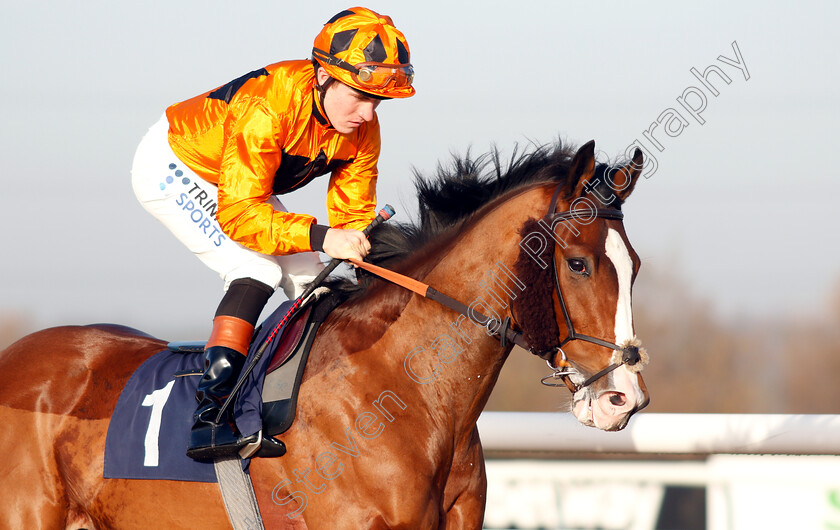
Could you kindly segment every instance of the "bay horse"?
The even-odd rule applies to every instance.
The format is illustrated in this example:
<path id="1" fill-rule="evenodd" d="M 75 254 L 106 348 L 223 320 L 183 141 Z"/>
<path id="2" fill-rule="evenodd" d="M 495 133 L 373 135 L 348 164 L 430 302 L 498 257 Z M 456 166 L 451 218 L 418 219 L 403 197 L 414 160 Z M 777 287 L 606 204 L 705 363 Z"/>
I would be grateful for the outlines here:
<path id="1" fill-rule="evenodd" d="M 312 349 L 300 391 L 296 421 L 282 437 L 289 452 L 279 459 L 253 458 L 249 470 L 266 528 L 324 529 L 395 528 L 481 528 L 485 504 L 486 481 L 477 421 L 513 345 L 440 304 L 364 273 L 359 282 L 333 285 L 348 298 L 323 323 Z M 451 169 L 439 168 L 436 178 L 418 181 L 420 223 L 389 226 L 375 233 L 369 260 L 421 281 L 524 334 L 531 341 L 563 346 L 539 352 L 556 368 L 556 375 L 573 391 L 572 412 L 582 423 L 610 431 L 623 428 L 632 414 L 647 405 L 648 395 L 637 365 L 613 361 L 618 349 L 633 350 L 637 348 L 630 309 L 631 286 L 641 264 L 616 213 L 634 187 L 643 164 L 640 151 L 629 164 L 612 168 L 595 163 L 593 141 L 574 151 L 560 145 L 537 148 L 516 157 L 503 169 L 498 156 L 458 159 Z M 167 347 L 165 342 L 117 324 L 51 328 L 26 336 L 0 353 L 0 509 L 3 528 L 230 528 L 216 483 L 103 479 L 103 453 L 109 420 L 123 386 L 140 363 Z M 584 215 L 591 205 L 608 208 L 612 215 Z M 556 287 L 537 279 L 547 271 L 556 279 Z M 560 217 L 544 216 L 550 206 Z M 526 279 L 529 261 L 535 277 Z"/>

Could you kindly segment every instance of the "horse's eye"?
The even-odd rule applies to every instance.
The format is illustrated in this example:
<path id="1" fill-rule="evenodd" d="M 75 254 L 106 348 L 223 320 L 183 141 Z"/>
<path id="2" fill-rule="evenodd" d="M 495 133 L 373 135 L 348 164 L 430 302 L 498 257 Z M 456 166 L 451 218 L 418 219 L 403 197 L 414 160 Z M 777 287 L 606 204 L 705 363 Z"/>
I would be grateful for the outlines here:
<path id="1" fill-rule="evenodd" d="M 567 260 L 569 270 L 576 274 L 589 276 L 589 273 L 585 261 L 582 259 L 576 258 L 572 258 Z"/>

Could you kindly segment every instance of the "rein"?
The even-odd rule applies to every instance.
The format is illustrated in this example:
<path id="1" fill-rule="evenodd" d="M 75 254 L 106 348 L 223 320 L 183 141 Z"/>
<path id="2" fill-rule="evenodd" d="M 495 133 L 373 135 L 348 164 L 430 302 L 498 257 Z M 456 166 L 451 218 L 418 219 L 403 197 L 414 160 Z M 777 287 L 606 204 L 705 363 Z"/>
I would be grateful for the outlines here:
<path id="1" fill-rule="evenodd" d="M 544 359 L 553 372 L 540 381 L 546 386 L 562 386 L 551 381 L 558 379 L 574 394 L 625 364 L 632 366 L 638 363 L 641 359 L 638 347 L 630 344 L 623 346 L 598 338 L 576 332 L 573 325 L 561 290 L 556 261 L 556 253 L 552 251 L 552 264 L 555 290 L 568 332 L 568 336 L 556 346 L 540 352 L 531 347 L 525 339 L 522 332 L 511 329 L 511 318 L 507 317 L 501 322 L 476 312 L 461 302 L 438 291 L 427 284 L 385 268 L 355 259 L 346 260 L 375 275 L 436 302 L 460 314 L 480 326 L 484 327 L 501 342 L 503 349 L 513 343 Z M 570 378 L 575 372 L 562 347 L 573 340 L 581 340 L 615 350 L 611 364 L 579 384 L 574 383 Z M 553 222 L 584 217 L 580 210 L 570 210 L 557 213 L 555 210 L 561 188 L 557 186 L 553 195 L 545 220 Z M 595 208 L 594 214 L 586 217 L 619 220 L 623 220 L 623 213 L 617 209 L 603 209 Z M 559 351 L 561 358 L 558 366 L 554 366 L 551 361 Z"/>
<path id="2" fill-rule="evenodd" d="M 347 260 L 360 268 L 429 299 L 437 302 L 469 319 L 473 322 L 487 329 L 501 341 L 503 347 L 507 347 L 509 343 L 515 344 L 525 349 L 531 350 L 521 333 L 510 328 L 510 317 L 499 323 L 495 318 L 487 317 L 478 312 L 471 309 L 461 302 L 419 281 L 385 268 L 351 258 Z"/>

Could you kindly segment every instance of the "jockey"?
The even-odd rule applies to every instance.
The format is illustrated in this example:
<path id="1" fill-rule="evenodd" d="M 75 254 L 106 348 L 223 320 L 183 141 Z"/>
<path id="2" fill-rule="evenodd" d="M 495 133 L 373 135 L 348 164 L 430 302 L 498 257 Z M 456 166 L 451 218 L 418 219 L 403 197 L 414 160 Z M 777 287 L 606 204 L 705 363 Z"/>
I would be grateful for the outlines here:
<path id="1" fill-rule="evenodd" d="M 223 277 L 225 292 L 215 314 L 205 353 L 205 370 L 195 395 L 198 402 L 187 455 L 202 460 L 237 452 L 241 447 L 260 439 L 260 433 L 240 433 L 231 414 L 219 425 L 213 421 L 241 372 L 258 317 L 272 293 L 280 286 L 289 299 L 295 299 L 323 266 L 316 250 L 338 259 L 363 258 L 371 248 L 361 230 L 375 218 L 377 163 L 380 152 L 380 131 L 375 110 L 382 100 L 413 96 L 413 73 L 407 41 L 390 18 L 357 6 L 337 14 L 326 23 L 314 41 L 311 60 L 284 61 L 255 70 L 220 87 L 169 107 L 159 122 L 152 126 L 137 149 L 132 170 L 133 189 L 142 206 L 161 222 L 204 263 Z M 318 224 L 313 216 L 289 212 L 276 196 L 299 188 L 326 173 L 331 173 L 326 200 L 330 226 Z M 273 438 L 263 438 L 261 455 L 271 455 Z"/>

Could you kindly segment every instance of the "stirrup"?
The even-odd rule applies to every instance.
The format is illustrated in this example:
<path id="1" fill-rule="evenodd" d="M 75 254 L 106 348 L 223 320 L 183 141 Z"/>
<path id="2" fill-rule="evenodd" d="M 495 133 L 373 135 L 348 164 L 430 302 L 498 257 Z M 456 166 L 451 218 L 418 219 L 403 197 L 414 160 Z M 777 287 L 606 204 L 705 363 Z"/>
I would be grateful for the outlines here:
<path id="1" fill-rule="evenodd" d="M 256 453 L 260 449 L 262 442 L 263 438 L 262 429 L 257 434 L 257 439 L 251 442 L 239 449 L 238 453 L 241 459 L 245 459 L 250 457 Z"/>
<path id="2" fill-rule="evenodd" d="M 190 446 L 187 450 L 186 455 L 193 459 L 201 461 L 213 460 L 219 457 L 223 457 L 233 455 L 238 455 L 240 449 L 251 444 L 258 435 L 256 434 L 245 437 L 236 435 L 227 425 L 215 425 L 208 423 L 209 427 L 204 427 L 204 439 L 196 439 L 197 430 L 191 431 Z"/>
<path id="3" fill-rule="evenodd" d="M 257 434 L 257 439 L 253 442 L 247 444 L 239 450 L 239 454 L 242 459 L 253 457 L 272 458 L 283 456 L 286 452 L 286 447 L 283 442 L 270 436 L 264 437 L 261 429 Z"/>

